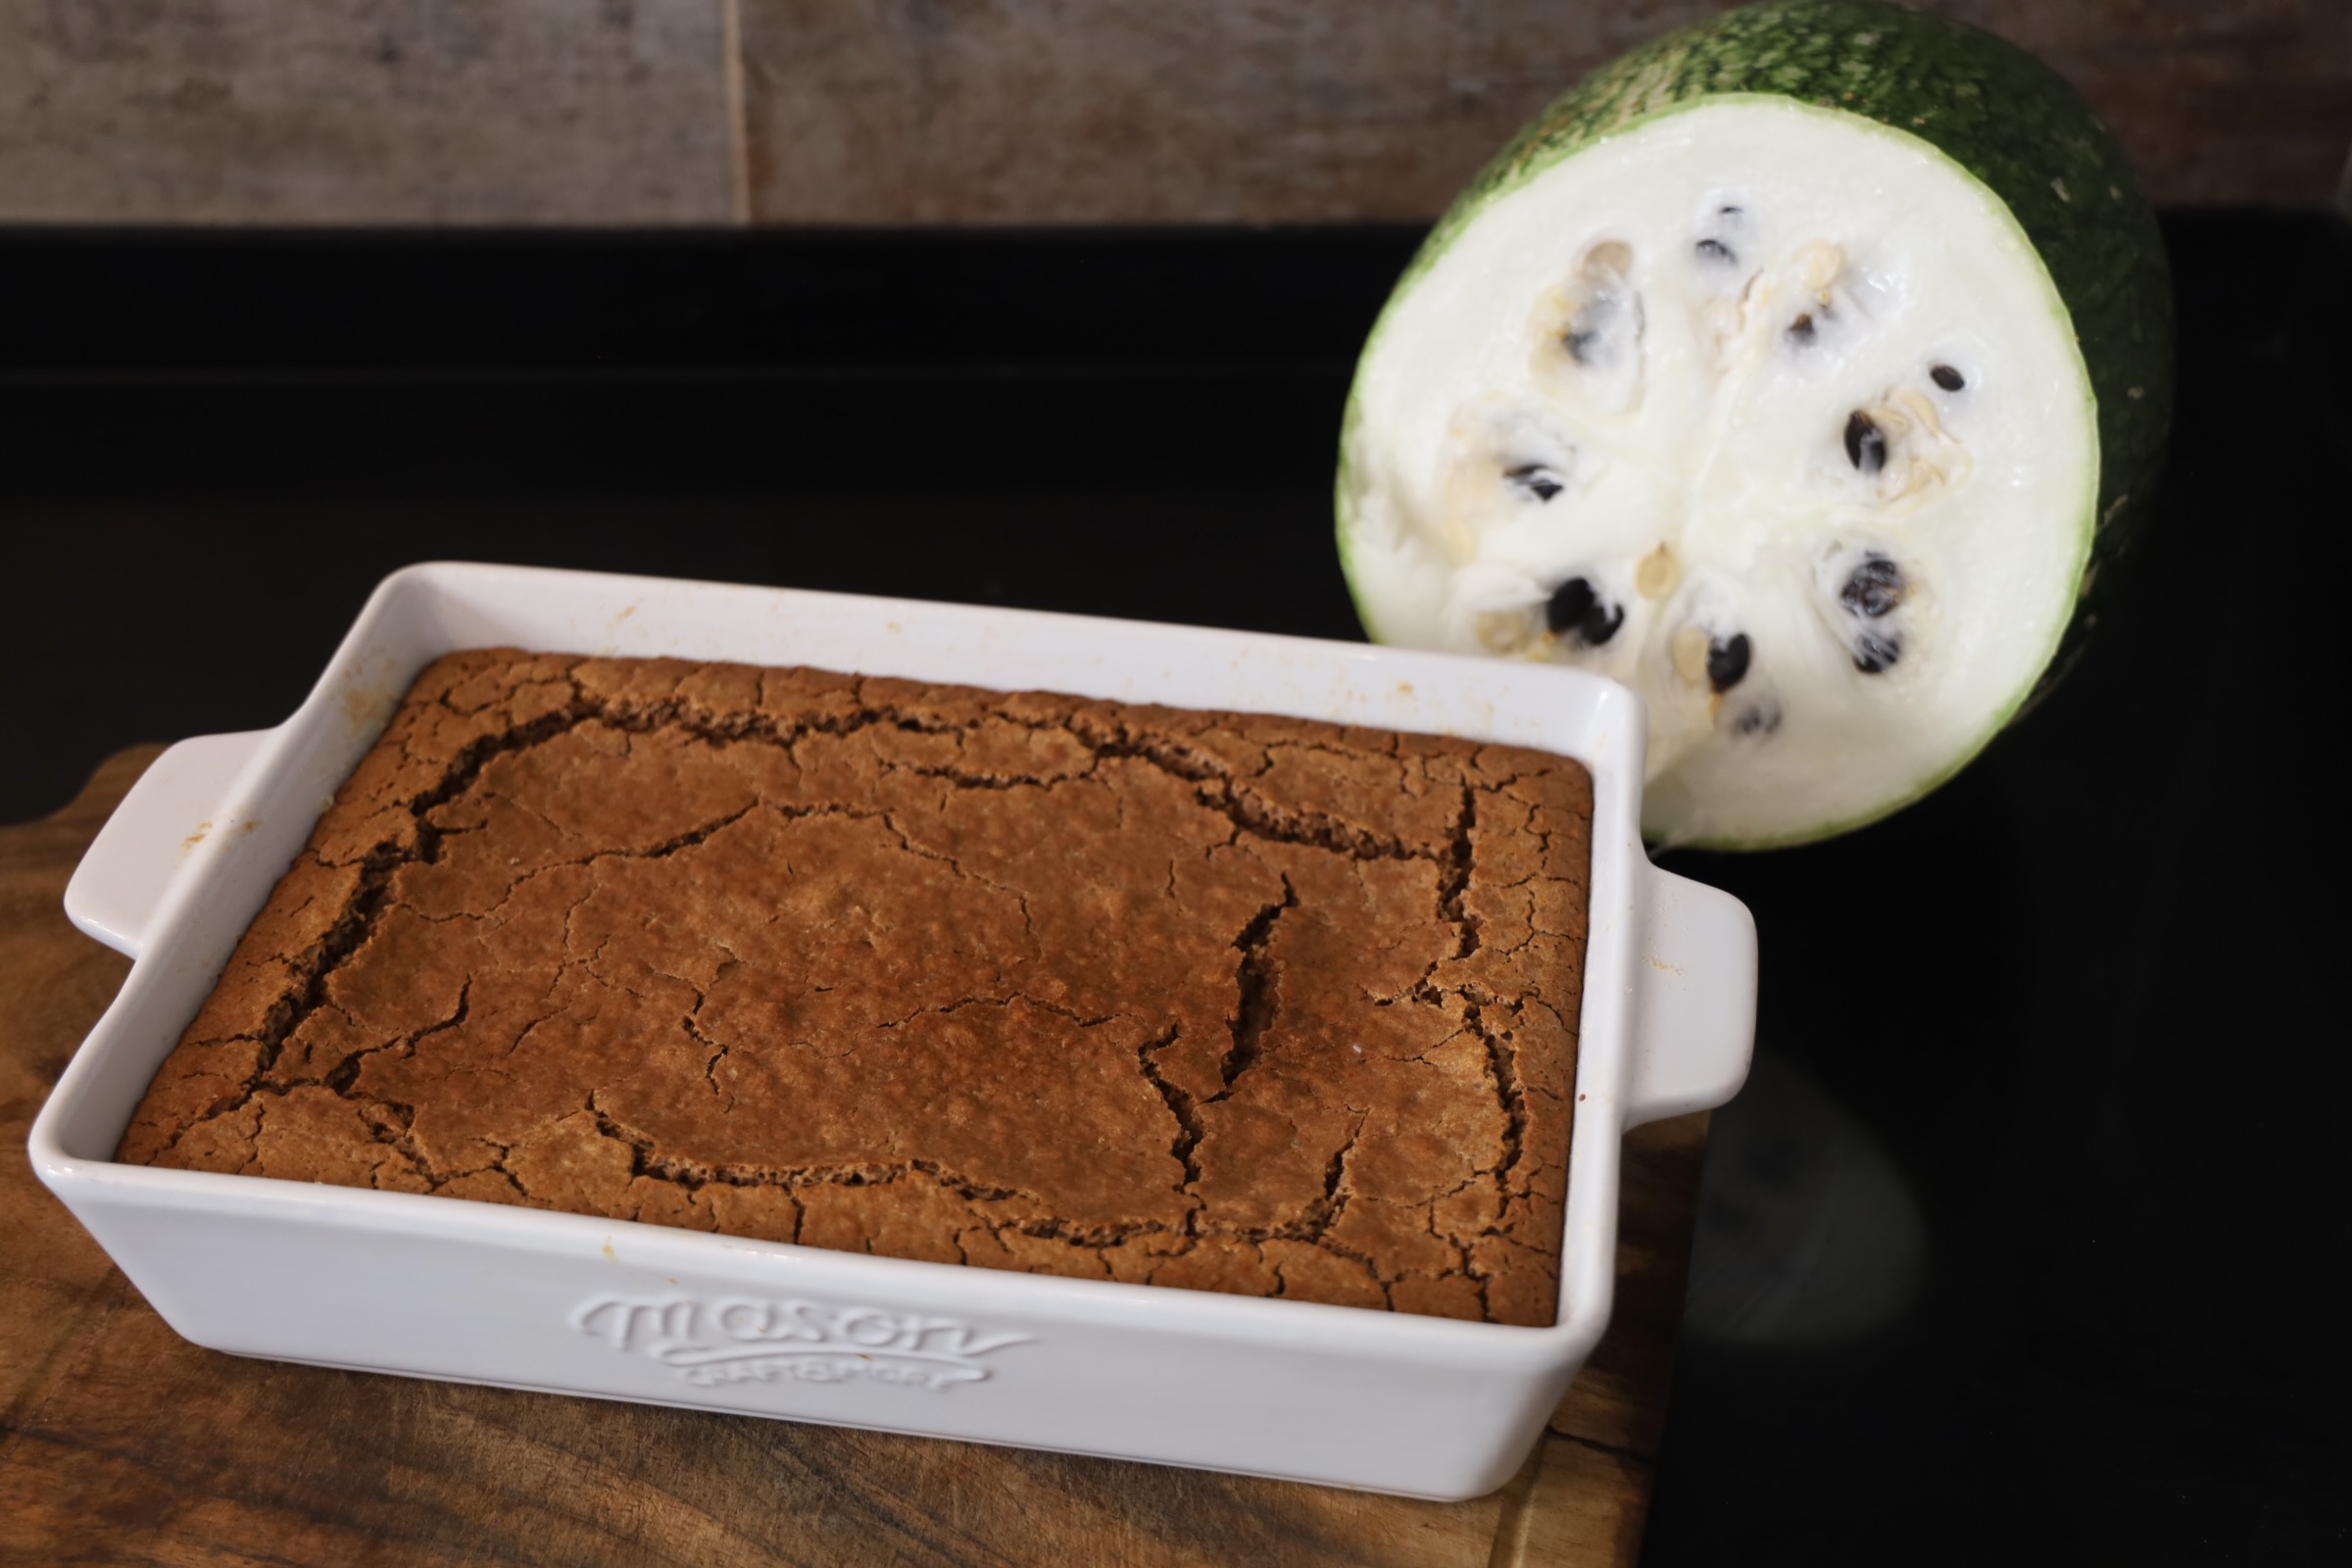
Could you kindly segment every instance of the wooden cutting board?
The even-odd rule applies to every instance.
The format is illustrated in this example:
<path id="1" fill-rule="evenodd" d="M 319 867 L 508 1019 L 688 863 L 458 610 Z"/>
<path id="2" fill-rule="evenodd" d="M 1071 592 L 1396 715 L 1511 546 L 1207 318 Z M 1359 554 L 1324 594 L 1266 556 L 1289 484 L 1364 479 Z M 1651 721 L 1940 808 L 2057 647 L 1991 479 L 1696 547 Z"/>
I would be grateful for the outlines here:
<path id="1" fill-rule="evenodd" d="M 231 1357 L 180 1342 L 32 1175 L 23 1149 L 33 1114 L 129 965 L 69 926 L 60 907 L 67 877 L 100 824 L 159 750 L 150 746 L 110 759 L 75 803 L 47 820 L 0 829 L 0 1560 L 257 1564 L 680 1563 L 898 1568 L 1052 1563 L 1072 1568 L 1257 1564 L 1402 1568 L 1635 1563 L 1653 1474 L 1706 1129 L 1703 1115 L 1653 1125 L 1627 1140 L 1615 1321 L 1527 1463 L 1500 1493 L 1465 1503 L 1434 1504 L 1294 1484 L 724 1415 L 419 1381 Z"/>

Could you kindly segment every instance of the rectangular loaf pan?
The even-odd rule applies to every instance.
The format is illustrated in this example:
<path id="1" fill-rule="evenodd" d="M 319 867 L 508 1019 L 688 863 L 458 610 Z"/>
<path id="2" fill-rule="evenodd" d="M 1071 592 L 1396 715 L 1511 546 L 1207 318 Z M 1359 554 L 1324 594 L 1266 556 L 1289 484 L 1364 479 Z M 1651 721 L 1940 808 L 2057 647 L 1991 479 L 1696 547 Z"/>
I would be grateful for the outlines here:
<path id="1" fill-rule="evenodd" d="M 928 603 L 476 564 L 437 564 L 404 569 L 380 584 L 301 710 L 274 729 L 182 741 L 144 774 L 89 850 L 66 895 L 74 923 L 136 960 L 123 989 L 70 1063 L 29 1137 L 34 1167 L 177 1333 L 232 1353 L 1205 1467 L 1448 1499 L 1477 1495 L 1508 1479 L 1601 1333 L 1610 1312 L 1621 1134 L 1639 1122 L 1721 1103 L 1740 1087 L 1749 1056 L 1756 982 L 1753 923 L 1732 898 L 1651 867 L 1639 839 L 1645 713 L 1625 687 L 1564 668 L 1250 634 Z M 902 1260 L 432 1197 L 120 1164 L 110 1158 L 131 1111 L 244 930 L 416 672 L 447 651 L 504 645 L 539 651 L 733 661 L 1289 715 L 1520 744 L 1577 757 L 1594 778 L 1591 919 L 1557 1321 L 1544 1330 Z"/>

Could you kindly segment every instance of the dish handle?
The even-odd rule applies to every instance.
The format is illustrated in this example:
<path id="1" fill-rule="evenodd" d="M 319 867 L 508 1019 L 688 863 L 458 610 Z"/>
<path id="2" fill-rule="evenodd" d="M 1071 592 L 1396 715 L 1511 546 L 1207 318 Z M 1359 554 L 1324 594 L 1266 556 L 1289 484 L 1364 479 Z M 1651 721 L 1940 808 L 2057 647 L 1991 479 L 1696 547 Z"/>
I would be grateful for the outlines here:
<path id="1" fill-rule="evenodd" d="M 171 746 L 139 778 L 107 821 L 77 866 L 66 890 L 64 905 L 70 920 L 84 933 L 135 959 L 140 955 L 148 929 L 173 877 L 209 842 L 222 842 L 238 827 L 223 808 L 234 781 L 273 730 L 260 730 L 195 737 Z"/>
<path id="2" fill-rule="evenodd" d="M 1650 866 L 1645 929 L 1637 980 L 1637 1026 L 1625 1119 L 1627 1127 L 1725 1104 L 1744 1083 L 1752 1054 L 1757 992 L 1757 941 L 1753 918 L 1743 903 L 1716 889 Z"/>

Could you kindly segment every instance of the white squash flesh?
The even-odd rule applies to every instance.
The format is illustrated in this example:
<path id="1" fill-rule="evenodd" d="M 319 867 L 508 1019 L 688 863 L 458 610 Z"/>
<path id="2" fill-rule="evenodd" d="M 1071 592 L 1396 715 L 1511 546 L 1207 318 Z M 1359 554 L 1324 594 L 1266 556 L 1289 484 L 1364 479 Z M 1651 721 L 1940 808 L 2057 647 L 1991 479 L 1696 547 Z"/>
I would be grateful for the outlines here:
<path id="1" fill-rule="evenodd" d="M 1963 764 L 2013 715 L 2045 668 L 2074 612 L 2096 519 L 2099 445 L 2091 387 L 2066 311 L 2040 260 L 2000 199 L 1929 143 L 1855 115 L 1768 96 L 1710 98 L 1592 144 L 1495 198 L 1393 302 L 1364 357 L 1346 440 L 1340 499 L 1343 551 L 1367 629 L 1385 642 L 1579 664 L 1635 686 L 1649 704 L 1647 831 L 1658 840 L 1751 846 L 1815 838 L 1913 800 Z"/>

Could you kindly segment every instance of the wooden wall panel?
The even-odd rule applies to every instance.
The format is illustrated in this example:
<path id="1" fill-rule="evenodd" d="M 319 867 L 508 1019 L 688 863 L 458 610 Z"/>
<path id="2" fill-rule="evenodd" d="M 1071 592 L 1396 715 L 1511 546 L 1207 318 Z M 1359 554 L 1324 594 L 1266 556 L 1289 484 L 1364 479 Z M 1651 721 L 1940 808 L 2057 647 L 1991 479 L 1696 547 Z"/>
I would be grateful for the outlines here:
<path id="1" fill-rule="evenodd" d="M 0 0 L 0 222 L 442 223 L 1117 223 L 1427 220 L 1524 118 L 1584 71 L 1645 38 L 1723 9 L 1720 0 Z M 2335 193 L 2352 144 L 2352 0 L 1925 0 L 2034 48 L 2080 85 L 2131 146 L 2160 202 L 2318 204 Z"/>
<path id="2" fill-rule="evenodd" d="M 1719 9 L 1707 0 L 1567 6 L 1552 0 L 742 0 L 751 211 L 761 221 L 1226 221 L 1428 219 L 1524 119 L 1585 69 L 1652 34 Z"/>
<path id="3" fill-rule="evenodd" d="M 663 223 L 724 221 L 736 215 L 721 0 L 0 0 L 0 221 L 92 223 Z"/>
<path id="4" fill-rule="evenodd" d="M 1584 71 L 1655 34 L 1726 8 L 1717 0 L 1580 4 L 1567 0 L 741 0 L 751 212 L 766 222 L 1107 222 L 1427 220 L 1520 123 Z M 1937 8 L 2033 47 L 2081 86 L 2120 132 L 2160 201 L 2319 203 L 2331 197 L 2352 142 L 2352 5 L 2338 0 L 1944 0 Z"/>
<path id="5" fill-rule="evenodd" d="M 2125 142 L 2156 200 L 2169 204 L 2319 204 L 2335 194 L 2352 151 L 2352 0 L 1963 0 L 1932 7 L 1989 28 L 2031 49 L 2056 67 L 2080 88 Z"/>

